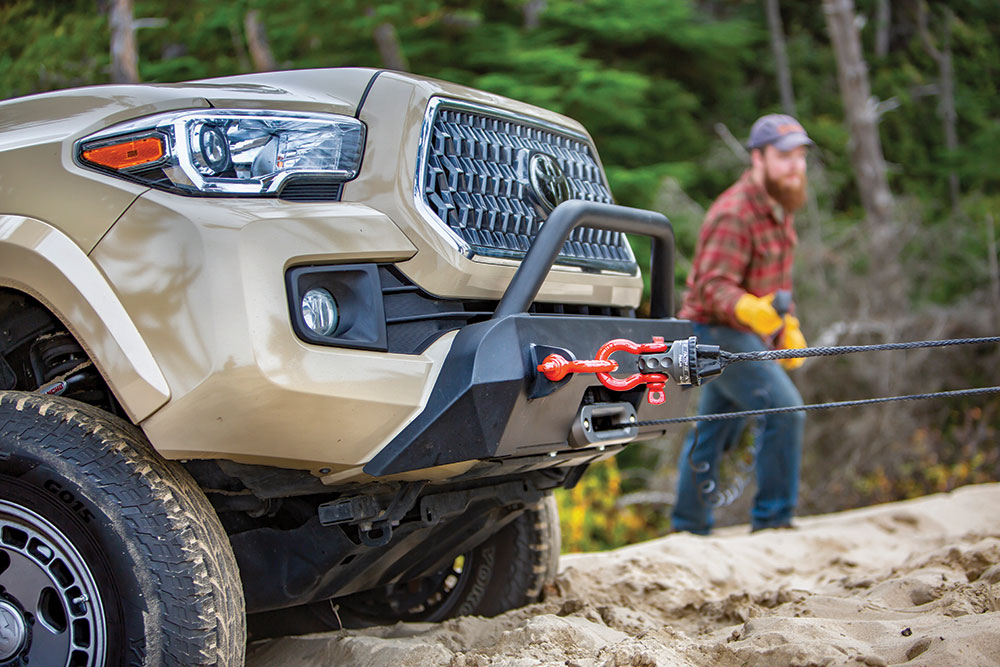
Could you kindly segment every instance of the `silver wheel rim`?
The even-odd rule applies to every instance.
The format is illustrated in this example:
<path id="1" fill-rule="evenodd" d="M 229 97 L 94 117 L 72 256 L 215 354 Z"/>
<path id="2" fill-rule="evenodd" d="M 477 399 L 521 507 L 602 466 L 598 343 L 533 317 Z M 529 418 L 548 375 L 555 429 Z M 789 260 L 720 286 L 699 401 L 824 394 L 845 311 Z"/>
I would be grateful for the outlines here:
<path id="1" fill-rule="evenodd" d="M 63 533 L 44 517 L 22 506 L 0 498 L 0 599 L 9 631 L 6 646 L 13 651 L 11 665 L 21 665 L 23 656 L 27 656 L 29 665 L 46 665 L 70 667 L 104 667 L 106 645 L 106 627 L 102 603 L 93 573 L 76 548 Z M 17 648 L 18 615 L 23 622 L 20 648 Z"/>

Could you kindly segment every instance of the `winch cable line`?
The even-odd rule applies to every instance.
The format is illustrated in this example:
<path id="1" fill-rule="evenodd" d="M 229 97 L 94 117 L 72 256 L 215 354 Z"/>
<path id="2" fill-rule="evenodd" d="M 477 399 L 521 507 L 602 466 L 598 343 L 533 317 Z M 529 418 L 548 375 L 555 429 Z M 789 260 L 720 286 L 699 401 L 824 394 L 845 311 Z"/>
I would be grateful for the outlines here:
<path id="1" fill-rule="evenodd" d="M 727 360 L 723 362 L 723 366 L 739 361 L 768 360 L 808 357 L 834 356 L 864 352 L 943 347 L 961 345 L 996 343 L 1000 341 L 1000 337 L 985 337 L 981 338 L 970 338 L 907 342 L 873 345 L 824 347 L 768 350 L 738 353 L 720 352 L 720 358 Z"/>
<path id="2" fill-rule="evenodd" d="M 740 419 L 754 416 L 802 411 L 811 411 L 895 402 L 954 397 L 983 395 L 987 394 L 1000 393 L 1000 385 L 981 388 L 934 392 L 930 393 L 834 402 L 796 406 L 751 410 L 686 417 L 682 417 L 658 420 L 648 420 L 635 422 L 637 427 L 706 421 L 719 421 L 729 419 Z"/>
<path id="3" fill-rule="evenodd" d="M 803 411 L 814 411 L 894 402 L 982 395 L 1000 393 L 1000 386 L 987 387 L 845 401 L 740 411 L 635 422 L 638 427 L 697 422 L 718 421 L 730 419 L 742 419 L 755 416 Z M 770 350 L 735 353 L 720 350 L 718 360 L 723 369 L 730 364 L 745 361 L 757 361 L 846 355 L 854 353 L 996 343 L 1000 342 L 1000 337 L 983 337 L 869 345 L 820 347 L 810 348 Z"/>
<path id="4" fill-rule="evenodd" d="M 718 509 L 731 505 L 741 497 L 748 484 L 749 476 L 755 465 L 759 444 L 759 430 L 762 425 L 753 422 L 755 431 L 751 437 L 751 444 L 746 454 L 746 460 L 736 462 L 736 470 L 726 486 L 711 480 L 697 481 L 697 475 L 709 472 L 711 465 L 707 462 L 696 462 L 693 457 L 698 443 L 698 423 L 731 419 L 743 419 L 771 414 L 821 410 L 905 401 L 983 395 L 1000 393 L 1000 386 L 934 392 L 891 397 L 832 402 L 806 405 L 741 411 L 637 422 L 637 426 L 665 425 L 694 422 L 694 443 L 687 455 L 693 482 L 697 489 L 699 503 Z M 722 369 L 730 364 L 742 361 L 755 361 L 847 355 L 853 353 L 995 343 L 1000 342 L 1000 337 L 986 337 L 912 342 L 859 346 L 819 347 L 790 350 L 786 349 L 733 353 L 720 350 L 717 358 Z"/>

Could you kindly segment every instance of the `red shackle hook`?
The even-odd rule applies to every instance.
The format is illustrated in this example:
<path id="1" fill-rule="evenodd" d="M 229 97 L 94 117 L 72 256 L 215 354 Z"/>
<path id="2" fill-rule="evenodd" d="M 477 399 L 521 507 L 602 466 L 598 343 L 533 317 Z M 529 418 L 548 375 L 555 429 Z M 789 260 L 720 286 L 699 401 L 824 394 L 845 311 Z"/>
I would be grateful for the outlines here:
<path id="1" fill-rule="evenodd" d="M 649 391 L 647 398 L 650 404 L 659 405 L 665 403 L 665 384 L 668 378 L 662 374 L 644 374 L 636 373 L 622 379 L 614 378 L 606 372 L 597 372 L 597 378 L 607 388 L 618 391 L 625 391 L 643 383 L 647 384 Z M 654 336 L 652 343 L 641 344 L 625 339 L 613 339 L 601 346 L 596 356 L 597 361 L 609 361 L 611 356 L 614 352 L 623 351 L 638 355 L 664 352 L 668 349 L 669 345 L 665 343 L 663 337 Z"/>

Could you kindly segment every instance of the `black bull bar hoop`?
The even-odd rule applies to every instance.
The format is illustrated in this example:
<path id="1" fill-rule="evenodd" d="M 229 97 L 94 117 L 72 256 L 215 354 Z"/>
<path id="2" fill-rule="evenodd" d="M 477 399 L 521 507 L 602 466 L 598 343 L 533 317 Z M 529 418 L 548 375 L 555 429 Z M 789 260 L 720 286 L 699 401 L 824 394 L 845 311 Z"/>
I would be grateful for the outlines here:
<path id="1" fill-rule="evenodd" d="M 583 354 L 593 354 L 609 339 L 622 337 L 640 341 L 663 335 L 669 340 L 689 338 L 693 330 L 690 322 L 673 319 L 674 232 L 668 219 L 657 212 L 573 199 L 557 206 L 542 226 L 490 319 L 459 329 L 424 409 L 363 467 L 366 473 L 377 477 L 464 461 L 549 454 L 566 449 L 569 432 L 580 410 L 584 392 L 595 383 L 593 378 L 571 375 L 556 383 L 540 378 L 536 368 L 546 354 L 556 352 L 572 357 L 569 347 Z M 649 319 L 532 315 L 527 313 L 569 234 L 579 226 L 643 235 L 652 238 L 650 268 L 651 298 Z M 668 400 L 655 414 L 672 417 L 683 412 L 687 400 Z M 672 399 L 680 397 L 681 388 L 668 385 L 667 392 Z M 646 387 L 639 387 L 631 402 L 638 404 Z M 654 428 L 646 431 L 651 434 L 663 432 Z M 649 415 L 650 406 L 639 407 Z"/>

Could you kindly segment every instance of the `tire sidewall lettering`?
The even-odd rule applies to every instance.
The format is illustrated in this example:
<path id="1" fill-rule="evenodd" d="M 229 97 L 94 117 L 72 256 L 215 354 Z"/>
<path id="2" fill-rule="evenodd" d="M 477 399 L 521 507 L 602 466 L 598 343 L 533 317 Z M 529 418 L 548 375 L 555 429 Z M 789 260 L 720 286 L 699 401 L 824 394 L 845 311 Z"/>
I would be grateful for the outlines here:
<path id="1" fill-rule="evenodd" d="M 42 450 L 36 451 L 14 451 L 8 460 L 0 462 L 0 481 L 4 498 L 8 497 L 46 518 L 69 538 L 99 580 L 109 640 L 109 666 L 125 651 L 124 637 L 145 637 L 144 617 L 148 615 L 143 602 L 142 587 L 132 574 L 133 567 L 115 567 L 111 560 L 113 554 L 127 554 L 128 550 L 113 528 L 111 518 L 98 505 L 92 504 L 75 482 L 62 476 L 58 471 L 62 466 L 54 465 L 46 459 L 53 453 Z M 28 443 L 6 443 L 17 449 L 27 449 Z M 32 503 L 31 495 L 37 496 Z"/>
<path id="2" fill-rule="evenodd" d="M 87 508 L 85 502 L 67 489 L 63 488 L 61 484 L 53 479 L 46 479 L 42 486 L 49 491 L 65 504 L 85 523 L 90 523 L 94 517 L 94 515 L 91 510 Z"/>
<path id="3" fill-rule="evenodd" d="M 102 609 L 107 650 L 100 663 L 126 667 L 192 664 L 243 666 L 245 649 L 244 598 L 236 562 L 225 530 L 205 495 L 191 476 L 159 455 L 138 428 L 99 409 L 62 397 L 44 397 L 20 391 L 0 391 L 0 497 L 15 509 L 13 517 L 29 531 L 61 533 L 60 542 L 71 544 L 93 578 Z M 29 596 L 46 585 L 40 579 L 24 591 Z"/>
<path id="4" fill-rule="evenodd" d="M 494 574 L 496 555 L 496 551 L 493 545 L 489 544 L 480 548 L 476 554 L 475 573 L 466 598 L 456 611 L 455 616 L 467 615 L 472 614 L 483 598 Z"/>

